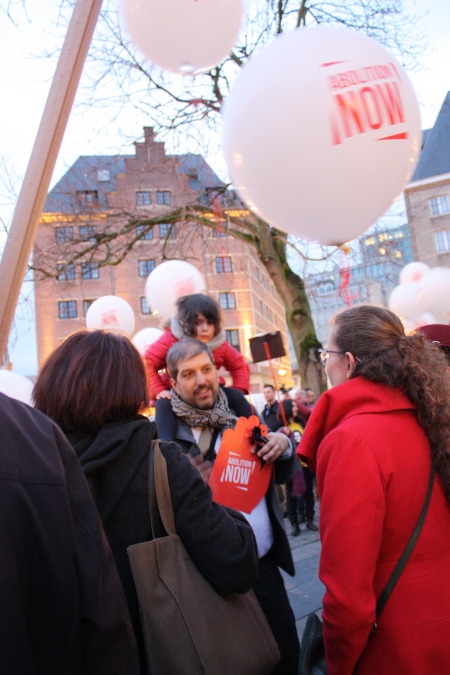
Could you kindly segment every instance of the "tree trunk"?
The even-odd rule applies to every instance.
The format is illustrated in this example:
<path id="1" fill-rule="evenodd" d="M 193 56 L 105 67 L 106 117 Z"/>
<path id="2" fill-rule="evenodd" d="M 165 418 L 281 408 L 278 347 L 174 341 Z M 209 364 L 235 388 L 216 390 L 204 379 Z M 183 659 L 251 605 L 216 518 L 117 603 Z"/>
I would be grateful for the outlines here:
<path id="1" fill-rule="evenodd" d="M 322 346 L 317 338 L 311 315 L 309 302 L 302 279 L 292 271 L 287 262 L 286 251 L 287 235 L 279 230 L 270 227 L 261 219 L 258 223 L 258 240 L 257 247 L 260 258 L 266 268 L 285 307 L 287 325 L 290 332 L 299 367 L 302 387 L 311 387 L 317 395 L 327 387 L 320 362 L 317 357 L 316 349 Z"/>

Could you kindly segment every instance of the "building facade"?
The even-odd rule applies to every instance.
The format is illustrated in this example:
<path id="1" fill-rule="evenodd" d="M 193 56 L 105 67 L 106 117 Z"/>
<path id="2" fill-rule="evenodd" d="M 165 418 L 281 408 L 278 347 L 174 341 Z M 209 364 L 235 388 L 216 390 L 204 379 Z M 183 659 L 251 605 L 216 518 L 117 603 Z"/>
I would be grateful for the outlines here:
<path id="1" fill-rule="evenodd" d="M 33 262 L 35 274 L 36 328 L 39 366 L 66 335 L 84 326 L 86 313 L 93 300 L 106 295 L 119 295 L 132 306 L 136 319 L 135 333 L 146 327 L 163 327 L 164 319 L 155 315 L 147 304 L 144 289 L 146 279 L 153 269 L 165 259 L 183 259 L 197 266 L 204 276 L 207 292 L 221 304 L 227 340 L 250 361 L 249 339 L 255 335 L 280 330 L 287 352 L 287 330 L 283 305 L 267 272 L 252 247 L 227 234 L 226 208 L 217 207 L 205 215 L 205 225 L 189 219 L 189 207 L 217 192 L 224 186 L 202 157 L 192 154 L 176 156 L 166 155 L 163 143 L 156 141 L 151 128 L 144 128 L 144 141 L 135 143 L 135 156 L 102 156 L 80 157 L 48 195 L 35 243 Z M 268 363 L 251 365 L 251 389 L 255 392 L 262 391 L 263 383 L 271 381 Z M 284 372 L 283 383 L 293 384 L 290 362 L 288 356 L 275 361 L 275 369 Z M 176 223 L 165 217 L 174 211 L 178 213 Z"/>
<path id="2" fill-rule="evenodd" d="M 433 128 L 424 132 L 421 155 L 412 179 L 405 189 L 404 193 L 413 251 L 414 259 L 425 263 L 431 267 L 440 266 L 450 267 L 450 91 L 444 101 Z"/>
<path id="3" fill-rule="evenodd" d="M 352 250 L 345 253 L 339 250 L 339 262 L 330 271 L 309 275 L 305 280 L 318 339 L 324 344 L 327 340 L 327 326 L 330 319 L 337 311 L 363 303 L 387 306 L 390 294 L 399 282 L 399 275 L 402 268 L 413 260 L 408 224 L 384 230 L 375 229 L 352 242 Z"/>

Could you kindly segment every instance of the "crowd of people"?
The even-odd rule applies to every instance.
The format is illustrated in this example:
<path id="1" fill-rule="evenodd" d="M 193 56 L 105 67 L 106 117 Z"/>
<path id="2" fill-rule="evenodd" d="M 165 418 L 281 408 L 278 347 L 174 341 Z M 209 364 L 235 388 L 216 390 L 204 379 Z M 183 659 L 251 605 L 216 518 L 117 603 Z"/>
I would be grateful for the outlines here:
<path id="1" fill-rule="evenodd" d="M 149 672 L 138 599 L 127 553 L 128 547 L 153 539 L 149 507 L 149 465 L 151 442 L 158 438 L 166 464 L 177 533 L 198 571 L 223 596 L 253 589 L 278 646 L 281 658 L 273 674 L 297 675 L 300 650 L 295 621 L 280 569 L 294 576 L 295 569 L 283 515 L 289 520 L 291 537 L 298 537 L 301 524 L 316 532 L 315 507 L 319 497 L 321 551 L 319 575 L 325 587 L 322 613 L 325 656 L 329 675 L 450 672 L 447 644 L 450 634 L 450 382 L 448 359 L 450 327 L 441 326 L 405 335 L 401 321 L 390 310 L 365 304 L 339 313 L 332 319 L 328 343 L 319 355 L 331 388 L 317 396 L 311 389 L 277 392 L 270 383 L 263 388 L 265 404 L 260 416 L 269 433 L 252 448 L 262 463 L 273 467 L 264 495 L 248 514 L 215 503 L 208 481 L 225 432 L 256 413 L 244 395 L 250 391 L 249 370 L 244 358 L 225 342 L 219 305 L 203 293 L 180 298 L 175 315 L 161 338 L 142 357 L 125 334 L 101 330 L 79 330 L 63 341 L 47 359 L 34 385 L 34 409 L 0 394 L 2 503 L 4 525 L 1 536 L 3 607 L 0 635 L 4 673 L 64 675 Z M 380 616 L 376 605 L 421 515 L 430 479 L 433 485 L 428 507 L 414 548 Z M 155 422 L 143 414 L 151 397 L 155 402 Z M 229 388 L 216 371 L 223 366 L 231 375 Z"/>

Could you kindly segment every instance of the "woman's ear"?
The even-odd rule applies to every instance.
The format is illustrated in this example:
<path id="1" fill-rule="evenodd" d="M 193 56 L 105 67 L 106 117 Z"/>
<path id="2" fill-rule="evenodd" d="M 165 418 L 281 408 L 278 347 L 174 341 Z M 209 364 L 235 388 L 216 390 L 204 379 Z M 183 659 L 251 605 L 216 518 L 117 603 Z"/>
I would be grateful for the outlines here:
<path id="1" fill-rule="evenodd" d="M 350 352 L 346 352 L 345 354 L 347 371 L 347 379 L 351 379 L 353 376 L 354 371 L 356 367 L 356 360 L 354 356 Z"/>

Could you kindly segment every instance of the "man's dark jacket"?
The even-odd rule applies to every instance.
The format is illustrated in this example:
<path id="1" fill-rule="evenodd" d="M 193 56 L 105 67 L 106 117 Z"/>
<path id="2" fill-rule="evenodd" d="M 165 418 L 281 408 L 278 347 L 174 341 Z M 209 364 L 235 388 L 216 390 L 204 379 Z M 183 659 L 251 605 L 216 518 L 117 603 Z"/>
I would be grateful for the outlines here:
<path id="1" fill-rule="evenodd" d="M 272 405 L 268 406 L 268 404 L 265 405 L 261 415 L 263 423 L 269 428 L 269 430 L 274 432 L 284 425 L 282 419 L 277 417 L 279 408 L 279 404 L 277 400 Z"/>
<path id="2" fill-rule="evenodd" d="M 0 394 L 0 426 L 2 437 L 0 445 L 0 591 L 1 602 L 0 631 L 1 672 L 10 675 L 110 675 L 114 673 L 138 674 L 137 650 L 118 575 L 92 498 L 77 457 L 59 428 L 44 415 L 24 404 Z"/>
<path id="3" fill-rule="evenodd" d="M 200 451 L 190 428 L 185 421 L 174 415 L 169 399 L 159 399 L 156 403 L 156 419 L 159 437 L 165 441 L 174 441 L 180 446 L 183 453 L 189 453 L 193 456 L 199 455 Z M 274 537 L 273 551 L 277 565 L 293 577 L 295 570 L 288 540 L 286 534 L 273 479 L 265 496 Z M 236 389 L 223 387 L 231 410 L 237 416 L 249 417 L 255 412 L 242 394 Z M 294 455 L 290 460 L 279 459 L 274 463 L 275 471 L 275 482 L 283 484 L 290 480 L 292 476 Z"/>

